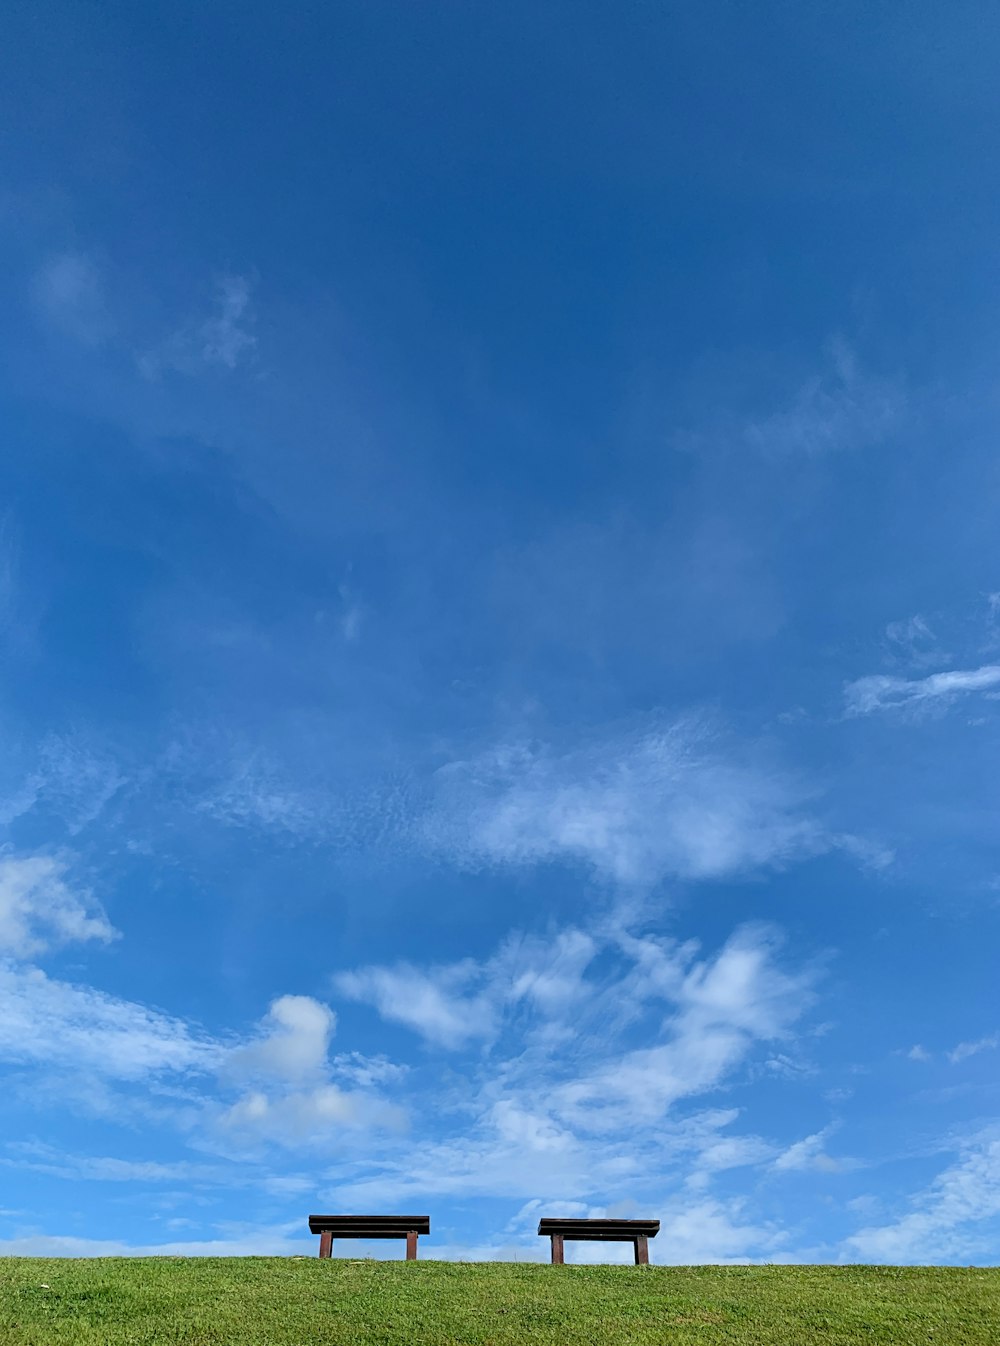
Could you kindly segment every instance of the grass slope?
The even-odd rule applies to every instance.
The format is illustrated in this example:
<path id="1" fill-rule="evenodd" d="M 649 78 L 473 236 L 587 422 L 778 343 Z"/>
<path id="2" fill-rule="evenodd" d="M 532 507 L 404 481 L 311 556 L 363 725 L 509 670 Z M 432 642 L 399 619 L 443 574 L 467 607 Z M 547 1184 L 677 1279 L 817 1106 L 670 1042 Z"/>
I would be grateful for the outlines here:
<path id="1" fill-rule="evenodd" d="M 855 1267 L 739 1267 L 649 1268 L 392 1262 L 269 1258 L 239 1259 L 0 1259 L 0 1343 L 4 1346 L 217 1346 L 308 1346 L 388 1344 L 395 1346 L 501 1346 L 536 1342 L 553 1346 L 661 1346 L 691 1343 L 749 1346 L 872 1345 L 996 1346 L 1000 1339 L 1000 1270 Z"/>

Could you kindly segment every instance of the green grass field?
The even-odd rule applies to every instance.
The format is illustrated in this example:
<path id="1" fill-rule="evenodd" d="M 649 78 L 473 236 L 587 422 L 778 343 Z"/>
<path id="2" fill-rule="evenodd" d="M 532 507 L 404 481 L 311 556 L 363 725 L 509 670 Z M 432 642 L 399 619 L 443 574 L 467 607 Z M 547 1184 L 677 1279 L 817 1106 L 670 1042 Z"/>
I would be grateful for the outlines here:
<path id="1" fill-rule="evenodd" d="M 148 1346 L 228 1344 L 259 1346 L 389 1343 L 399 1346 L 545 1343 L 554 1346 L 642 1346 L 667 1343 L 730 1343 L 745 1346 L 872 1345 L 996 1346 L 1000 1341 L 1000 1270 L 855 1267 L 736 1267 L 650 1268 L 396 1262 L 249 1258 L 245 1259 L 0 1259 L 0 1341 L 5 1346 Z"/>

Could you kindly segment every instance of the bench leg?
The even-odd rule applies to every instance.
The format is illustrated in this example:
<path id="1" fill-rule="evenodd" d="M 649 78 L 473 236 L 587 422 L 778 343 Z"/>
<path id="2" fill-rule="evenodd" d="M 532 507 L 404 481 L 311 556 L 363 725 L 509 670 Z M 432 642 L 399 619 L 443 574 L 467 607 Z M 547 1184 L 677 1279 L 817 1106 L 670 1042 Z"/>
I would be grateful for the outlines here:
<path id="1" fill-rule="evenodd" d="M 564 1236 L 560 1234 L 551 1234 L 551 1265 L 564 1265 Z"/>
<path id="2" fill-rule="evenodd" d="M 635 1265 L 648 1265 L 649 1260 L 648 1253 L 648 1235 L 638 1235 L 635 1239 Z"/>
<path id="3" fill-rule="evenodd" d="M 333 1236 L 332 1231 L 322 1231 L 320 1237 L 319 1258 L 329 1258 L 332 1256 Z"/>
<path id="4" fill-rule="evenodd" d="M 417 1260 L 417 1248 L 418 1234 L 414 1231 L 409 1231 L 406 1235 L 406 1260 Z"/>

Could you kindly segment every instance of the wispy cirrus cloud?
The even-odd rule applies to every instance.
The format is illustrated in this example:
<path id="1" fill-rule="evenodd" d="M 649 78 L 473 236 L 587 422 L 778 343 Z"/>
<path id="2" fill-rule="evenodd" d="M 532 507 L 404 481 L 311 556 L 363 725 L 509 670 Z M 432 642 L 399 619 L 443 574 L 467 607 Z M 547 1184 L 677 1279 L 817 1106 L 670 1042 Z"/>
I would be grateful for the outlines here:
<path id="1" fill-rule="evenodd" d="M 947 1053 L 947 1058 L 951 1064 L 957 1064 L 983 1052 L 1000 1049 L 1000 1033 L 995 1032 L 975 1040 L 962 1042 L 958 1044 Z"/>
<path id="2" fill-rule="evenodd" d="M 866 370 L 851 345 L 839 336 L 828 343 L 822 361 L 817 361 L 817 370 L 783 399 L 775 399 L 773 409 L 741 417 L 729 412 L 707 432 L 675 434 L 673 442 L 680 450 L 696 452 L 710 446 L 739 446 L 772 458 L 809 457 L 860 450 L 880 444 L 897 431 L 908 415 L 911 403 L 904 385 Z"/>
<path id="3" fill-rule="evenodd" d="M 979 692 L 989 692 L 1000 686 L 1000 665 L 985 665 L 976 669 L 943 671 L 916 680 L 888 675 L 869 675 L 846 684 L 844 691 L 846 715 L 853 717 L 862 716 L 875 712 L 926 706 L 932 703 L 946 704 L 963 695 Z"/>
<path id="4" fill-rule="evenodd" d="M 761 1045 L 786 1039 L 813 999 L 814 971 L 782 968 L 774 935 L 758 926 L 738 930 L 715 954 L 701 956 L 697 946 L 627 932 L 608 924 L 601 930 L 565 930 L 525 942 L 513 937 L 488 960 L 439 968 L 369 969 L 356 981 L 339 976 L 337 985 L 370 1002 L 386 1020 L 404 1023 L 432 1046 L 457 1052 L 481 1039 L 488 1054 L 468 1069 L 466 1084 L 450 1087 L 447 1107 L 466 1120 L 459 1134 L 382 1157 L 367 1176 L 330 1173 L 340 1199 L 362 1202 L 450 1194 L 601 1200 L 632 1189 L 645 1195 L 651 1182 L 676 1186 L 675 1164 L 683 1154 L 685 1181 L 701 1174 L 700 1188 L 725 1169 L 770 1161 L 781 1149 L 757 1137 L 719 1134 L 739 1116 L 737 1110 L 681 1111 L 679 1106 L 710 1094 L 735 1075 Z M 440 1005 L 428 997 L 428 1015 L 404 1008 L 417 971 L 449 1004 L 443 1034 Z M 552 984 L 540 990 L 535 978 L 546 969 L 548 948 L 555 973 Z M 452 1029 L 465 1013 L 475 1030 L 466 1038 Z M 645 1025 L 637 1037 L 633 1027 L 637 1015 Z"/>
<path id="5" fill-rule="evenodd" d="M 69 835 L 73 837 L 98 818 L 120 790 L 130 782 L 127 775 L 112 753 L 92 743 L 81 733 L 50 734 L 20 753 L 10 752 L 7 767 L 7 781 L 0 799 L 0 823 L 6 824 L 35 810 L 51 811 L 62 820 Z M 19 759 L 30 760 L 30 768 L 19 773 L 15 769 Z"/>
<path id="6" fill-rule="evenodd" d="M 884 630 L 889 655 L 895 662 L 908 664 L 912 667 L 925 667 L 935 664 L 947 663 L 952 657 L 946 650 L 942 649 L 936 634 L 926 619 L 919 613 L 906 618 L 889 622 Z"/>
<path id="7" fill-rule="evenodd" d="M 744 431 L 745 442 L 761 451 L 774 455 L 801 454 L 815 455 L 863 449 L 879 443 L 899 427 L 907 407 L 905 393 L 896 383 L 865 373 L 851 348 L 842 339 L 831 343 L 829 369 L 804 383 L 787 406 L 748 424 Z"/>
<path id="8" fill-rule="evenodd" d="M 68 864 L 63 858 L 50 855 L 17 856 L 0 854 L 0 951 L 21 958 L 33 956 L 50 947 L 77 942 L 97 941 L 108 942 L 117 936 L 101 906 L 88 889 L 71 883 L 68 878 Z"/>
<path id="9" fill-rule="evenodd" d="M 624 886 L 647 886 L 668 878 L 713 879 L 766 867 L 777 867 L 842 846 L 849 849 L 856 839 L 831 835 L 808 810 L 808 790 L 787 772 L 729 752 L 721 735 L 702 719 L 688 717 L 613 731 L 564 749 L 535 742 L 508 742 L 442 768 L 436 775 L 434 804 L 414 828 L 422 844 L 464 866 L 542 864 L 555 861 L 584 864 L 602 881 Z"/>
<path id="10" fill-rule="evenodd" d="M 883 1263 L 936 1263 L 967 1260 L 971 1257 L 989 1256 L 996 1249 L 984 1224 L 1000 1216 L 1000 1134 L 994 1126 L 974 1134 L 960 1144 L 958 1160 L 943 1170 L 928 1187 L 911 1198 L 911 1209 L 894 1222 L 864 1227 L 845 1241 L 845 1256 Z"/>
<path id="11" fill-rule="evenodd" d="M 92 988 L 51 978 L 35 966 L 17 967 L 9 964 L 0 966 L 0 1058 L 8 1062 L 58 1068 L 111 1080 L 134 1081 L 165 1073 L 206 1072 L 220 1063 L 224 1051 L 219 1043 L 182 1020 L 135 1002 L 125 1000 Z"/>
<path id="12" fill-rule="evenodd" d="M 147 378 L 156 379 L 169 372 L 191 375 L 215 367 L 232 371 L 250 355 L 258 342 L 253 330 L 255 315 L 252 301 L 253 281 L 251 277 L 226 273 L 216 280 L 212 310 L 207 317 L 185 324 L 158 346 L 138 356 L 138 368 Z"/>

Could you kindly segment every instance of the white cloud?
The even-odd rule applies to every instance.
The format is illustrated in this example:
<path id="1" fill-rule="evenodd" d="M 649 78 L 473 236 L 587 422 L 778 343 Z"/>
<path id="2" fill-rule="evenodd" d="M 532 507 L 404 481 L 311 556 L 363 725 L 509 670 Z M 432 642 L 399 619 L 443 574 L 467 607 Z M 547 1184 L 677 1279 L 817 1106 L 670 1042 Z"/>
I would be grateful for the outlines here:
<path id="1" fill-rule="evenodd" d="M 27 1233 L 0 1241 L 0 1255 L 24 1257 L 126 1257 L 267 1256 L 315 1253 L 315 1240 L 303 1232 L 301 1219 L 272 1226 L 249 1227 L 225 1237 L 213 1239 L 165 1242 L 157 1244 L 138 1245 L 119 1240 L 105 1240 L 65 1235 L 48 1235 L 41 1233 Z"/>
<path id="2" fill-rule="evenodd" d="M 388 1083 L 395 1083 L 402 1080 L 408 1072 L 410 1067 L 391 1061 L 383 1055 L 371 1057 L 358 1052 L 338 1054 L 331 1062 L 331 1072 L 336 1078 L 344 1080 L 356 1086 L 366 1088 Z"/>
<path id="3" fill-rule="evenodd" d="M 920 1044 L 915 1044 L 906 1053 L 908 1059 L 915 1062 L 925 1062 L 931 1059 L 931 1054 Z"/>
<path id="4" fill-rule="evenodd" d="M 935 663 L 940 664 L 948 661 L 950 655 L 939 647 L 935 633 L 922 615 L 916 614 L 908 618 L 887 623 L 885 631 L 890 657 L 897 661 L 925 667 Z"/>
<path id="5" fill-rule="evenodd" d="M 811 999 L 809 975 L 789 976 L 775 964 L 773 944 L 764 932 L 749 928 L 736 933 L 714 959 L 692 963 L 672 997 L 674 1013 L 663 1029 L 667 1041 L 612 1056 L 596 1068 L 552 1089 L 549 1104 L 555 1115 L 586 1132 L 609 1133 L 628 1125 L 631 1120 L 643 1125 L 658 1121 L 678 1100 L 713 1089 L 747 1055 L 755 1042 L 783 1037 Z"/>
<path id="6" fill-rule="evenodd" d="M 922 1263 L 962 1262 L 984 1255 L 993 1261 L 995 1245 L 979 1225 L 1000 1215 L 1000 1136 L 994 1128 L 972 1137 L 962 1146 L 960 1159 L 937 1176 L 930 1186 L 913 1198 L 911 1211 L 893 1223 L 863 1228 L 845 1241 L 845 1255 L 883 1263 Z"/>
<path id="7" fill-rule="evenodd" d="M 827 1127 L 794 1143 L 774 1159 L 773 1168 L 779 1173 L 810 1171 L 835 1172 L 843 1170 L 844 1164 L 825 1153 L 826 1142 L 831 1132 L 832 1127 Z"/>
<path id="8" fill-rule="evenodd" d="M 326 1069 L 329 1045 L 336 1026 L 336 1017 L 328 1006 L 310 997 L 298 995 L 284 995 L 271 1004 L 262 1026 L 263 1031 L 257 1040 L 233 1051 L 225 1066 L 230 1073 L 297 1081 L 321 1074 Z"/>
<path id="9" fill-rule="evenodd" d="M 216 1124 L 222 1133 L 231 1133 L 238 1139 L 253 1144 L 265 1140 L 292 1148 L 304 1145 L 336 1146 L 344 1130 L 362 1128 L 367 1131 L 373 1128 L 402 1131 L 407 1125 L 406 1111 L 368 1091 L 343 1089 L 331 1082 L 309 1089 L 270 1094 L 258 1089 L 247 1093 L 234 1104 L 217 1115 Z"/>
<path id="10" fill-rule="evenodd" d="M 675 1105 L 726 1084 L 759 1043 L 785 1037 L 811 1000 L 812 974 L 786 972 L 777 962 L 775 940 L 763 929 L 749 927 L 737 932 L 714 956 L 699 958 L 696 945 L 628 934 L 609 921 L 600 931 L 557 931 L 544 940 L 508 939 L 493 957 L 477 964 L 468 960 L 449 969 L 407 969 L 408 979 L 423 977 L 422 991 L 444 982 L 451 998 L 442 1033 L 439 1003 L 427 1020 L 409 1024 L 431 1041 L 450 1049 L 472 1041 L 452 1027 L 467 1003 L 474 1004 L 489 1054 L 444 1092 L 436 1087 L 433 1107 L 463 1117 L 462 1133 L 433 1143 L 423 1138 L 393 1157 L 382 1157 L 367 1175 L 339 1173 L 335 1199 L 352 1204 L 392 1203 L 444 1194 L 573 1200 L 634 1191 L 649 1199 L 649 1184 L 684 1157 L 685 1176 L 703 1189 L 723 1169 L 772 1159 L 777 1148 L 759 1137 L 720 1135 L 739 1116 L 735 1109 L 680 1116 Z M 370 967 L 356 989 L 387 1017 L 398 1017 L 396 995 L 406 1001 L 405 984 L 379 978 Z M 539 995 L 535 978 L 548 949 L 556 973 Z M 642 1015 L 642 1045 L 636 1046 L 633 1024 Z"/>
<path id="11" fill-rule="evenodd" d="M 127 1160 L 116 1157 L 68 1154 L 40 1142 L 11 1142 L 7 1147 L 8 1157 L 1 1162 L 8 1166 L 72 1180 L 158 1184 L 229 1184 L 240 1173 L 234 1168 L 232 1172 L 214 1166 L 186 1161 L 165 1162 L 153 1160 Z"/>
<path id="12" fill-rule="evenodd" d="M 919 613 L 908 618 L 888 623 L 885 629 L 887 639 L 893 644 L 902 647 L 908 654 L 915 646 L 934 642 L 935 638 L 934 634 L 927 622 Z"/>
<path id="13" fill-rule="evenodd" d="M 772 1225 L 752 1221 L 747 1217 L 743 1202 L 706 1199 L 699 1202 L 680 1201 L 672 1204 L 661 1218 L 660 1233 L 652 1246 L 654 1262 L 666 1265 L 696 1265 L 710 1263 L 728 1263 L 767 1258 L 777 1250 L 785 1239 L 783 1233 Z"/>
<path id="14" fill-rule="evenodd" d="M 94 989 L 48 978 L 41 970 L 0 964 L 0 1058 L 9 1062 L 61 1067 L 74 1073 L 127 1081 L 164 1073 L 203 1072 L 217 1067 L 223 1055 L 220 1045 L 180 1020 L 135 1002 L 119 999 Z"/>
<path id="15" fill-rule="evenodd" d="M 336 1142 L 337 1128 L 400 1128 L 406 1123 L 403 1111 L 383 1098 L 381 1089 L 402 1079 L 405 1072 L 382 1057 L 368 1058 L 354 1052 L 330 1062 L 328 1052 L 336 1020 L 331 1008 L 308 996 L 288 995 L 277 998 L 254 1033 L 242 1040 L 209 1035 L 189 1022 L 141 1004 L 47 977 L 40 969 L 0 962 L 0 1061 L 28 1068 L 28 1095 L 34 1103 L 72 1098 L 90 1113 L 119 1120 L 132 1116 L 152 1117 L 177 1126 L 209 1149 L 277 1143 L 286 1146 Z"/>
<path id="16" fill-rule="evenodd" d="M 905 414 L 906 400 L 902 390 L 894 383 L 864 374 L 853 353 L 845 343 L 836 340 L 830 347 L 831 366 L 827 374 L 809 379 L 798 391 L 789 406 L 744 426 L 743 437 L 748 445 L 763 452 L 776 455 L 799 454 L 818 455 L 834 451 L 848 451 L 866 448 L 882 442 L 899 427 Z"/>
<path id="17" fill-rule="evenodd" d="M 947 1054 L 949 1062 L 956 1064 L 984 1051 L 994 1050 L 1000 1047 L 1000 1033 L 993 1033 L 977 1040 L 959 1043 Z"/>
<path id="18" fill-rule="evenodd" d="M 964 694 L 991 690 L 1000 685 L 1000 665 L 987 665 L 977 669 L 944 671 L 914 680 L 888 675 L 870 675 L 845 684 L 845 706 L 848 716 L 859 716 L 877 711 L 911 707 L 936 701 L 946 703 Z"/>
<path id="19" fill-rule="evenodd" d="M 251 298 L 253 283 L 249 277 L 228 273 L 217 280 L 213 311 L 205 320 L 185 325 L 158 347 L 138 356 L 139 369 L 147 378 L 156 379 L 166 371 L 194 375 L 214 365 L 233 371 L 257 345 L 252 329 L 255 317 Z"/>
<path id="20" fill-rule="evenodd" d="M 49 734 L 30 750 L 31 766 L 0 800 L 0 822 L 8 823 L 35 810 L 50 810 L 63 820 L 70 835 L 76 835 L 96 819 L 128 781 L 118 763 L 106 752 L 96 748 L 80 735 Z M 17 753 L 10 755 L 16 765 Z"/>
<path id="21" fill-rule="evenodd" d="M 598 941 L 584 932 L 571 927 L 545 939 L 515 935 L 503 943 L 494 957 L 481 964 L 469 958 L 454 964 L 420 969 L 406 963 L 390 967 L 371 966 L 336 974 L 333 980 L 338 991 L 349 998 L 374 1005 L 382 1017 L 416 1031 L 430 1043 L 450 1049 L 461 1048 L 476 1039 L 488 1040 L 496 1037 L 505 1011 L 524 1001 L 550 1021 L 568 1010 L 587 991 L 583 974 L 599 949 Z"/>
<path id="22" fill-rule="evenodd" d="M 373 1004 L 384 1019 L 402 1024 L 419 1032 L 429 1041 L 447 1047 L 459 1047 L 474 1038 L 490 1036 L 495 1026 L 495 1007 L 486 996 L 462 994 L 477 972 L 476 965 L 470 961 L 425 972 L 406 964 L 389 967 L 367 967 L 339 974 L 333 979 L 338 991 L 349 998 Z"/>
<path id="23" fill-rule="evenodd" d="M 196 806 L 210 816 L 230 825 L 259 827 L 271 831 L 284 832 L 295 838 L 324 838 L 336 829 L 336 803 L 322 792 L 295 786 L 270 763 L 263 762 L 256 755 L 236 765 L 227 779 L 202 797 Z"/>
<path id="24" fill-rule="evenodd" d="M 251 281 L 246 277 L 226 274 L 217 281 L 216 312 L 203 325 L 200 331 L 202 357 L 208 364 L 219 363 L 230 369 L 235 368 L 244 354 L 256 344 L 256 339 L 247 328 L 254 318 L 251 309 Z"/>
<path id="25" fill-rule="evenodd" d="M 455 762 L 437 772 L 435 806 L 416 828 L 423 844 L 465 865 L 499 864 L 528 865 L 560 860 L 583 863 L 604 880 L 622 885 L 647 885 L 669 877 L 712 879 L 768 865 L 777 866 L 840 844 L 802 810 L 804 791 L 780 773 L 755 764 L 726 760 L 717 737 L 705 723 L 692 719 L 622 732 L 564 751 L 528 743 L 505 744 L 469 760 Z"/>
<path id="26" fill-rule="evenodd" d="M 249 1078 L 253 1084 L 233 1104 L 212 1109 L 211 1125 L 220 1136 L 231 1136 L 250 1147 L 266 1141 L 289 1147 L 334 1143 L 345 1129 L 374 1128 L 402 1130 L 407 1117 L 401 1108 L 383 1099 L 379 1087 L 400 1080 L 404 1073 L 383 1058 L 371 1059 L 358 1055 L 330 1063 L 329 1048 L 337 1018 L 327 1005 L 307 996 L 286 995 L 272 1002 L 254 1040 L 229 1052 L 221 1068 L 222 1079 Z"/>
<path id="27" fill-rule="evenodd" d="M 30 957 L 52 946 L 95 940 L 106 942 L 116 937 L 116 933 L 99 904 L 88 890 L 71 887 L 66 878 L 66 862 L 52 856 L 39 855 L 24 857 L 0 856 L 0 951 L 22 958 Z"/>
<path id="28" fill-rule="evenodd" d="M 49 323 L 87 347 L 100 345 L 111 335 L 113 327 L 106 303 L 101 275 L 94 261 L 85 255 L 77 253 L 64 253 L 50 258 L 35 276 L 32 289 L 36 306 Z"/>

